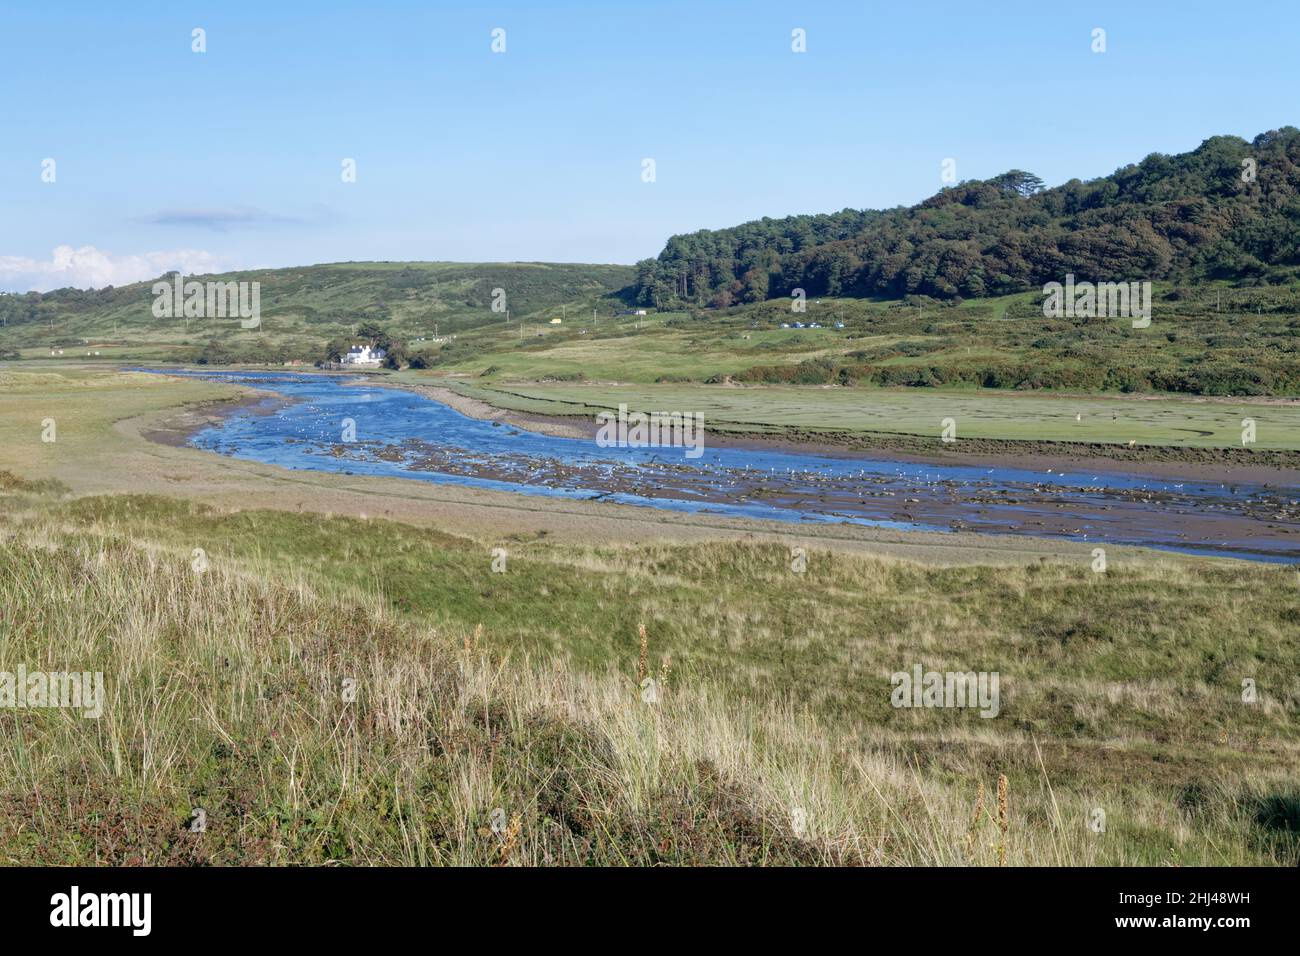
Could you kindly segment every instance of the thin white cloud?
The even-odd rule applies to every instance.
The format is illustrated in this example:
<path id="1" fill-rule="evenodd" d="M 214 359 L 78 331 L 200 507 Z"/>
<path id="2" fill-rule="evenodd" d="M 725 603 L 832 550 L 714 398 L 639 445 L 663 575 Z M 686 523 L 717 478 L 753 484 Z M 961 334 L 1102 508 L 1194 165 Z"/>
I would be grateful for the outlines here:
<path id="1" fill-rule="evenodd" d="M 220 208 L 179 208 L 162 210 L 142 217 L 138 221 L 158 225 L 198 227 L 223 232 L 233 228 L 252 228 L 270 225 L 282 225 L 303 224 L 308 221 L 301 217 L 267 212 L 257 208 L 240 206 Z"/>
<path id="2" fill-rule="evenodd" d="M 48 261 L 16 256 L 0 256 L 0 288 L 16 292 L 39 291 L 43 292 L 61 288 L 95 289 L 111 285 L 118 286 L 157 277 L 172 270 L 179 270 L 184 274 L 201 274 L 222 271 L 222 265 L 216 257 L 204 250 L 186 249 L 119 255 L 91 246 L 74 247 L 61 244 L 54 249 Z"/>

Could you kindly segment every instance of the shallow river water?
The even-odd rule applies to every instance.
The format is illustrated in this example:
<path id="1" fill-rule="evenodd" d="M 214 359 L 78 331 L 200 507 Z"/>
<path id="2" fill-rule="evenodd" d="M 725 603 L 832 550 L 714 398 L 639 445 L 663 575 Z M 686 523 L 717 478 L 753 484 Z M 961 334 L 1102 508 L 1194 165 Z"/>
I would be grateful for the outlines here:
<path id="1" fill-rule="evenodd" d="M 575 499 L 595 499 L 688 512 L 792 521 L 841 522 L 900 529 L 957 530 L 1067 538 L 1088 543 L 1142 545 L 1173 550 L 1300 563 L 1300 488 L 1159 479 L 1135 474 L 1042 471 L 917 463 L 709 446 L 705 421 L 705 453 L 692 460 L 682 448 L 601 448 L 592 440 L 554 437 L 465 416 L 439 402 L 402 389 L 378 387 L 331 374 L 166 371 L 260 388 L 285 398 L 237 409 L 220 424 L 198 430 L 188 442 L 200 449 L 289 468 L 396 477 Z"/>

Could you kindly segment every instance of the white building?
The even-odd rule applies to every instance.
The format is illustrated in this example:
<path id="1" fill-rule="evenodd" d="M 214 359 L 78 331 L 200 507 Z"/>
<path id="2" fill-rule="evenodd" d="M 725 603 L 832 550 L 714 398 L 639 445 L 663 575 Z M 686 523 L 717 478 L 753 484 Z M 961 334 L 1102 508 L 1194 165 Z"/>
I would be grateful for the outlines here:
<path id="1" fill-rule="evenodd" d="M 386 355 L 385 350 L 378 348 L 372 349 L 367 345 L 356 345 L 351 347 L 347 353 L 342 356 L 341 360 L 342 364 L 347 365 L 379 366 L 383 361 Z"/>

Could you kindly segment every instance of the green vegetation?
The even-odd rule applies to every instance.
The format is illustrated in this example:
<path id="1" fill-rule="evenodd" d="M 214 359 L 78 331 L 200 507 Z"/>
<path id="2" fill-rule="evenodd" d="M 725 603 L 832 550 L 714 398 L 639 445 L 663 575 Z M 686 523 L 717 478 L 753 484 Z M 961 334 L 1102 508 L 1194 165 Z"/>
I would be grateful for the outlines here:
<path id="1" fill-rule="evenodd" d="M 1230 279 L 1253 284 L 1300 278 L 1300 129 L 1287 127 L 1258 135 L 1251 143 L 1236 136 L 1216 136 L 1189 153 L 1171 156 L 1156 153 L 1109 176 L 1048 189 L 1033 175 L 1016 169 L 990 180 L 962 182 L 915 206 L 890 210 L 847 210 L 831 215 L 766 218 L 732 228 L 672 236 L 658 257 L 638 263 L 636 294 L 641 303 L 672 308 L 683 302 L 722 306 L 790 295 L 798 287 L 809 295 L 898 296 L 918 294 L 953 300 L 1028 291 L 1072 273 L 1091 281 Z"/>
<path id="2" fill-rule="evenodd" d="M 0 862 L 23 864 L 995 864 L 1300 865 L 1300 655 L 1294 569 L 1113 549 L 1105 573 L 1094 572 L 1085 547 L 1064 543 L 1050 560 L 969 537 L 936 545 L 933 565 L 860 552 L 881 538 L 821 536 L 822 528 L 670 524 L 618 539 L 619 505 L 528 501 L 485 489 L 402 488 L 400 480 L 291 472 L 143 441 L 180 435 L 233 387 L 75 366 L 87 360 L 274 364 L 325 359 L 359 339 L 389 348 L 391 384 L 436 385 L 516 411 L 583 416 L 614 406 L 702 412 L 710 429 L 823 440 L 933 440 L 944 417 L 957 419 L 964 452 L 987 440 L 1105 446 L 1289 465 L 1300 446 L 1300 390 L 1300 131 L 1289 128 L 1246 141 L 1218 136 L 1184 157 L 1153 156 L 1108 178 L 1049 189 L 1023 171 L 952 188 L 911 209 L 771 220 L 673 238 L 659 258 L 633 267 L 547 264 L 347 263 L 222 276 L 261 283 L 262 327 L 152 317 L 150 285 L 0 297 L 1 360 L 0 427 L 0 669 L 103 671 L 108 693 L 103 718 L 0 706 Z M 1083 279 L 1158 280 L 1149 329 L 1122 319 L 1044 318 L 1037 286 L 1071 272 Z M 969 709 L 894 709 L 889 676 L 915 667 L 999 673 L 1000 714 L 988 720 Z M 808 541 L 807 569 L 792 568 L 789 539 Z M 1241 449 L 1241 418 L 1257 420 L 1256 445 Z M 506 289 L 511 320 L 490 308 L 496 288 Z M 621 314 L 634 297 L 658 310 L 645 317 Z M 794 287 L 808 291 L 807 312 L 790 310 Z M 194 808 L 206 811 L 205 831 L 189 830 Z M 1257 160 L 1257 179 L 1240 178 L 1244 158 Z"/>
<path id="3" fill-rule="evenodd" d="M 102 476 L 106 456 L 132 454 L 139 449 L 128 449 L 122 435 L 112 427 L 117 422 L 169 405 L 200 405 L 234 397 L 238 391 L 227 386 L 196 380 L 171 380 L 143 373 L 107 373 L 104 369 L 88 370 L 63 367 L 55 369 L 0 369 L 0 442 L 5 447 L 4 466 L 29 478 L 37 474 L 70 476 L 83 473 L 88 477 Z M 48 419 L 55 423 L 54 442 L 41 441 L 42 423 Z"/>
<path id="4" fill-rule="evenodd" d="M 812 300 L 806 313 L 793 314 L 787 304 L 768 303 L 717 311 L 706 320 L 684 313 L 658 313 L 637 322 L 627 318 L 564 326 L 519 339 L 499 329 L 480 330 L 430 358 L 428 373 L 402 372 L 393 381 L 445 385 L 466 396 L 516 411 L 586 418 L 626 401 L 634 410 L 699 410 L 714 431 L 748 431 L 820 441 L 834 435 L 936 437 L 942 418 L 955 417 L 963 438 L 1218 450 L 1246 459 L 1255 451 L 1300 449 L 1300 413 L 1292 402 L 1218 400 L 1300 395 L 1300 288 L 1240 290 L 1203 286 L 1161 289 L 1151 328 L 1135 329 L 1122 320 L 1044 319 L 1033 296 L 1015 296 L 943 306 L 842 299 Z M 1248 416 L 1258 422 L 1258 440 L 1248 451 L 1241 448 L 1241 421 Z M 798 319 L 821 328 L 780 328 Z"/>
<path id="5" fill-rule="evenodd" d="M 807 528 L 808 568 L 796 574 L 783 540 L 621 544 L 607 535 L 519 531 L 519 511 L 496 512 L 469 533 L 356 516 L 399 511 L 401 489 L 337 476 L 299 476 L 143 442 L 123 425 L 173 403 L 202 404 L 234 393 L 217 384 L 65 367 L 0 371 L 0 439 L 8 451 L 0 486 L 0 670 L 102 670 L 109 696 L 100 720 L 62 711 L 0 709 L 0 860 L 10 863 L 486 864 L 823 863 L 996 865 L 1004 850 L 1008 864 L 1294 864 L 1300 861 L 1300 729 L 1294 569 L 1111 550 L 1107 573 L 1093 573 L 1087 550 L 1049 561 L 958 548 L 935 565 L 851 553 Z M 996 719 L 963 710 L 894 710 L 889 675 L 917 664 L 931 670 L 998 671 L 1003 695 Z M 640 696 L 641 671 L 665 682 L 656 705 Z M 993 797 L 1001 774 L 1010 787 L 1005 832 Z M 99 489 L 143 486 L 168 494 L 103 495 Z M 45 417 L 58 421 L 58 442 L 38 440 Z M 289 512 L 309 499 L 337 515 Z M 492 573 L 494 547 L 508 550 L 506 572 Z M 207 812 L 205 833 L 188 830 L 194 808 Z M 1106 833 L 1088 829 L 1096 807 L 1106 812 Z M 1256 681 L 1258 702 L 1242 702 L 1243 679 Z"/>
<path id="6" fill-rule="evenodd" d="M 511 540 L 508 572 L 492 574 L 487 544 L 385 522 L 258 511 L 237 513 L 143 496 L 60 501 L 11 477 L 0 503 L 0 668 L 103 670 L 109 694 L 103 718 L 91 721 L 59 711 L 0 710 L 0 843 L 6 863 L 878 863 L 1017 864 L 1285 864 L 1300 862 L 1297 648 L 1291 570 L 1205 562 L 1114 562 L 1105 576 L 1080 563 L 944 568 L 813 551 L 805 574 L 792 573 L 785 548 L 742 544 L 605 548 Z M 894 710 L 888 675 L 917 663 L 934 670 L 999 670 L 1002 714 L 988 721 L 967 710 Z M 664 680 L 658 704 L 646 703 L 637 687 L 642 672 Z M 1005 828 L 992 797 L 1000 774 L 1010 782 Z M 207 811 L 206 833 L 188 831 L 193 808 Z M 1257 681 L 1259 702 L 1242 703 L 1242 678 Z M 1087 828 L 1095 807 L 1107 814 L 1104 834 Z M 206 571 L 194 570 L 193 548 L 205 549 Z"/>
<path id="7" fill-rule="evenodd" d="M 493 289 L 505 288 L 512 317 L 552 316 L 566 307 L 588 312 L 594 307 L 608 313 L 622 306 L 612 295 L 628 284 L 634 272 L 627 266 L 529 263 L 468 264 L 458 263 L 343 263 L 224 274 L 221 281 L 260 281 L 262 324 L 257 330 L 244 330 L 232 319 L 155 318 L 152 313 L 153 296 L 150 282 L 94 291 L 65 290 L 0 297 L 0 349 L 18 349 L 27 358 L 49 357 L 51 350 L 62 350 L 64 358 L 130 359 L 144 361 L 167 360 L 219 364 L 249 362 L 318 361 L 328 341 L 354 335 L 359 324 L 376 323 L 410 347 L 487 324 L 503 322 L 505 316 L 492 312 Z M 195 276 L 201 282 L 218 277 Z"/>
<path id="8" fill-rule="evenodd" d="M 499 382 L 537 381 L 545 378 L 646 383 L 734 381 L 740 383 L 1127 393 L 1170 393 L 1216 396 L 1300 396 L 1300 287 L 1245 290 L 1200 286 L 1158 288 L 1151 327 L 1135 330 L 1127 320 L 1043 317 L 1038 296 L 1025 295 L 966 302 L 958 306 L 845 299 L 811 300 L 805 313 L 792 313 L 788 303 L 768 303 L 712 312 L 707 319 L 685 313 L 660 313 L 637 325 L 626 319 L 548 327 L 539 339 L 532 327 L 522 340 L 515 331 L 487 327 L 429 356 L 431 369 Z M 796 321 L 819 324 L 821 328 L 780 328 Z"/>
<path id="9" fill-rule="evenodd" d="M 609 378 L 621 381 L 828 385 L 1179 393 L 1214 396 L 1300 396 L 1300 165 L 1300 130 L 1288 127 L 1254 138 L 1214 137 L 1186 155 L 1152 155 L 1107 177 L 1045 189 L 1037 178 L 1018 169 L 988 181 L 961 183 L 912 208 L 792 217 L 673 237 L 658 258 L 632 266 L 559 264 L 349 263 L 231 274 L 220 278 L 262 283 L 262 327 L 243 331 L 234 322 L 153 318 L 149 282 L 116 289 L 0 297 L 0 356 L 270 364 L 328 359 L 360 337 L 390 346 L 390 364 L 509 380 Z M 1072 274 L 1089 281 L 1154 281 L 1152 326 L 1136 330 L 1126 318 L 1044 318 L 1040 286 Z M 660 309 L 645 321 L 617 314 L 633 300 Z M 787 298 L 797 288 L 810 296 L 807 312 L 794 313 Z M 492 309 L 496 289 L 505 290 L 511 321 Z M 799 320 L 822 328 L 780 330 Z"/>
<path id="10" fill-rule="evenodd" d="M 937 441 L 943 417 L 955 418 L 961 438 L 1078 444 L 1168 446 L 1173 448 L 1239 450 L 1245 458 L 1264 450 L 1300 451 L 1300 404 L 1252 404 L 1159 399 L 1136 401 L 1117 398 L 1013 394 L 946 390 L 838 389 L 786 386 L 741 389 L 684 385 L 467 384 L 455 381 L 446 383 L 457 392 L 502 407 L 530 413 L 577 416 L 591 421 L 598 412 L 626 403 L 634 411 L 688 410 L 701 413 L 711 431 L 763 434 L 811 439 L 853 435 L 914 436 Z M 1241 420 L 1251 416 L 1258 426 L 1258 439 L 1247 450 L 1241 447 Z"/>

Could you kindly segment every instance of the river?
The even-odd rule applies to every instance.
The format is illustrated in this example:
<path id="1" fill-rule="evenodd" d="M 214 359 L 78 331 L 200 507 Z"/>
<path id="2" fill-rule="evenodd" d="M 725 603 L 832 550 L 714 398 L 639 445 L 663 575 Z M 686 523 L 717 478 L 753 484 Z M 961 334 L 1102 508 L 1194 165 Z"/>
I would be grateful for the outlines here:
<path id="1" fill-rule="evenodd" d="M 348 377 L 307 373 L 148 370 L 252 386 L 282 397 L 235 410 L 220 424 L 200 429 L 188 441 L 195 448 L 288 468 L 403 478 L 573 499 L 594 499 L 686 512 L 802 522 L 842 522 L 897 529 L 1033 535 L 1103 545 L 1118 544 L 1300 564 L 1300 491 L 1294 488 L 1165 479 L 1132 473 L 1038 470 L 913 463 L 852 456 L 830 456 L 707 445 L 701 457 L 688 458 L 684 448 L 600 448 L 594 441 L 545 435 L 501 423 L 470 418 L 437 401 L 406 390 L 372 385 Z"/>

